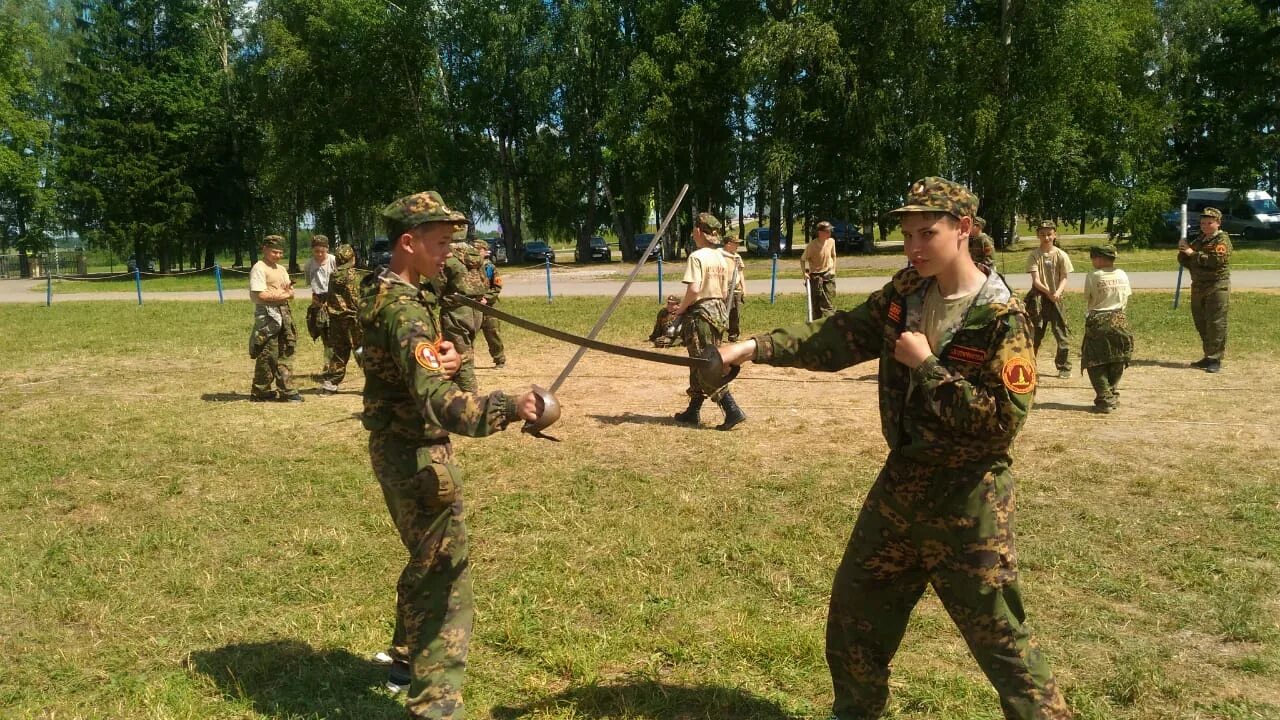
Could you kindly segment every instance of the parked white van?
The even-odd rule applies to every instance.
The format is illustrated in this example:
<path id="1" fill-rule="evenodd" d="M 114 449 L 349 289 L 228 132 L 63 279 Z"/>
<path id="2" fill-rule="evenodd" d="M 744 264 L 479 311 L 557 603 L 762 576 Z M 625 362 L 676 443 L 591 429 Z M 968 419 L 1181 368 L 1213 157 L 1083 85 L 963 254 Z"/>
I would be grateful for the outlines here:
<path id="1" fill-rule="evenodd" d="M 1223 213 L 1221 228 L 1233 235 L 1239 235 L 1247 239 L 1256 239 L 1280 235 L 1280 207 L 1266 191 L 1252 190 L 1236 193 L 1236 199 L 1232 201 L 1232 191 L 1227 188 L 1201 188 L 1189 190 L 1187 196 L 1188 218 L 1188 229 L 1191 236 L 1195 235 L 1201 211 L 1206 207 L 1215 207 Z"/>

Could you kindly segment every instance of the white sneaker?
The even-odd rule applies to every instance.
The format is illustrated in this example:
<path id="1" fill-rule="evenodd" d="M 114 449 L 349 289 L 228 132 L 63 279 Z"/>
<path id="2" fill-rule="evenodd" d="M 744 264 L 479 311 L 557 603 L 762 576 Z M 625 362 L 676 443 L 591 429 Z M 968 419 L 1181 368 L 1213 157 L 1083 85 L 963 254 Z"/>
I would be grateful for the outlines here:
<path id="1" fill-rule="evenodd" d="M 377 651 L 372 658 L 372 662 L 379 665 L 389 665 L 393 663 L 395 659 L 385 650 L 383 651 Z"/>

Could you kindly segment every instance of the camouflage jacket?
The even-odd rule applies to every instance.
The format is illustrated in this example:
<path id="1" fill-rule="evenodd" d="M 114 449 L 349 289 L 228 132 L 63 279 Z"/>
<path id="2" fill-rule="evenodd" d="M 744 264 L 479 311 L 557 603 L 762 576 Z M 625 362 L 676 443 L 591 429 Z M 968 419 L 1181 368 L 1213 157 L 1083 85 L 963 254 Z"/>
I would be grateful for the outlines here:
<path id="1" fill-rule="evenodd" d="M 337 267 L 330 277 L 329 290 L 325 299 L 326 307 L 331 316 L 340 316 L 355 317 L 359 308 L 359 286 L 363 273 L 355 268 L 354 263 L 348 263 Z"/>
<path id="2" fill-rule="evenodd" d="M 1229 285 L 1230 274 L 1229 267 L 1232 245 L 1229 235 L 1224 231 L 1220 230 L 1212 236 L 1199 235 L 1191 244 L 1192 254 L 1178 253 L 1178 262 L 1190 272 L 1193 287 L 1198 286 L 1209 287 Z"/>
<path id="3" fill-rule="evenodd" d="M 488 298 L 488 303 L 491 307 L 497 303 L 500 294 L 502 290 L 503 280 L 496 267 L 491 261 L 486 260 L 482 267 L 482 275 L 484 279 L 487 290 L 485 297 Z"/>
<path id="4" fill-rule="evenodd" d="M 977 236 L 971 236 L 969 239 L 969 251 L 971 258 L 975 264 L 984 265 L 991 268 L 994 259 L 995 247 L 993 239 L 985 233 L 981 233 Z"/>
<path id="5" fill-rule="evenodd" d="M 500 391 L 482 395 L 461 391 L 453 381 L 444 377 L 438 354 L 441 331 L 436 315 L 437 299 L 387 270 L 367 287 L 362 295 L 359 315 L 364 335 L 363 349 L 365 381 L 362 423 L 370 431 L 389 431 L 412 440 L 436 440 L 447 438 L 449 432 L 475 437 L 488 435 L 504 428 L 517 417 L 516 399 Z"/>
<path id="6" fill-rule="evenodd" d="M 462 306 L 442 299 L 454 294 L 464 295 L 478 300 L 489 291 L 480 266 L 470 267 L 461 260 L 457 253 L 449 257 L 446 262 L 442 277 L 437 279 L 434 283 L 439 290 L 442 308 L 447 311 L 456 309 Z"/>
<path id="7" fill-rule="evenodd" d="M 1035 354 L 1032 350 L 1026 313 L 1002 277 L 992 272 L 957 329 L 950 337 L 943 336 L 941 349 L 912 371 L 893 357 L 893 347 L 900 332 L 918 329 L 926 291 L 932 282 L 907 267 L 858 307 L 817 321 L 757 336 L 756 362 L 831 372 L 879 357 L 879 398 L 882 432 L 890 448 L 889 468 L 911 468 L 927 472 L 960 472 L 1009 463 L 1009 449 L 1032 404 L 1036 382 Z"/>

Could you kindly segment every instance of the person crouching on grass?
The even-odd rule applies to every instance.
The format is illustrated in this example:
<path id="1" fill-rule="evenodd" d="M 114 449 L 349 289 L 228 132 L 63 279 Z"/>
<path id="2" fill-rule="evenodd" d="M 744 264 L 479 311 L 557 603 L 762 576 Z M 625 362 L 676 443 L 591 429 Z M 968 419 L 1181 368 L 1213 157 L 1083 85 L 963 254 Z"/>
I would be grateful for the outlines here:
<path id="1" fill-rule="evenodd" d="M 862 506 L 834 580 L 826 630 L 826 654 L 834 689 L 834 717 L 838 720 L 867 720 L 882 716 L 888 700 L 890 663 L 902 639 L 913 608 L 927 587 L 932 586 L 997 692 L 1007 720 L 1065 720 L 1072 717 L 1047 662 L 1031 638 L 1024 614 L 1015 549 L 1011 446 L 1032 405 L 1036 383 L 1035 359 L 1026 311 L 1000 275 L 977 268 L 968 251 L 968 235 L 979 201 L 966 187 L 945 179 L 930 176 L 911 185 L 907 204 L 892 212 L 900 217 L 910 265 L 858 307 L 818 320 L 719 347 L 725 366 L 754 362 L 832 372 L 878 358 L 880 415 L 890 454 Z"/>

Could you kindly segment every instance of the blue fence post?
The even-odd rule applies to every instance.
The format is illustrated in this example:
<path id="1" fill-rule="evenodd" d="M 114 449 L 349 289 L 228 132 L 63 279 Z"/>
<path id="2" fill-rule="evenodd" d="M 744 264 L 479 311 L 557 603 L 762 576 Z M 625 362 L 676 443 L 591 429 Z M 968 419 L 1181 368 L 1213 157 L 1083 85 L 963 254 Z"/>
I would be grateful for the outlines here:
<path id="1" fill-rule="evenodd" d="M 134 273 L 138 304 L 143 305 L 142 297 L 140 269 L 135 266 Z"/>
<path id="2" fill-rule="evenodd" d="M 51 306 L 52 298 L 52 275 L 46 272 L 46 307 Z"/>
<path id="3" fill-rule="evenodd" d="M 219 300 L 219 304 L 224 304 L 223 288 L 220 264 L 215 263 L 214 268 L 214 274 Z"/>
<path id="4" fill-rule="evenodd" d="M 774 304 L 776 296 L 777 268 L 778 256 L 775 252 L 772 256 L 771 282 L 770 291 L 770 304 Z"/>
<path id="5" fill-rule="evenodd" d="M 657 256 L 658 287 L 658 300 L 660 304 L 664 304 L 663 287 L 663 257 L 661 253 Z"/>
<path id="6" fill-rule="evenodd" d="M 551 267 L 551 258 L 545 258 L 546 285 L 547 289 L 547 302 L 552 303 Z"/>

